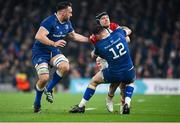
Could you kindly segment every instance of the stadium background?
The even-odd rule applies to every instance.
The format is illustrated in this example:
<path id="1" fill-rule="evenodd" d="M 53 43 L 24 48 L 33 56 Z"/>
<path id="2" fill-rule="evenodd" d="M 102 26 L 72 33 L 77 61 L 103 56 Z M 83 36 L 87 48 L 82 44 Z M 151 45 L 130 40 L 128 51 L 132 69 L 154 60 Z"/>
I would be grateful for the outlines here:
<path id="1" fill-rule="evenodd" d="M 34 37 L 41 21 L 46 17 L 54 12 L 56 4 L 59 0 L 5 0 L 0 0 L 0 101 L 0 121 L 74 121 L 102 121 L 100 122 L 116 121 L 180 121 L 179 115 L 180 73 L 180 46 L 180 14 L 179 10 L 180 0 L 71 0 L 73 7 L 73 16 L 71 19 L 75 31 L 89 37 L 95 14 L 103 9 L 107 11 L 110 16 L 112 22 L 116 22 L 120 25 L 127 26 L 132 29 L 131 42 L 129 45 L 131 52 L 132 58 L 136 67 L 137 77 L 136 85 L 141 88 L 136 88 L 136 93 L 145 93 L 143 89 L 148 85 L 150 87 L 157 87 L 153 90 L 153 94 L 166 94 L 164 95 L 135 95 L 132 100 L 133 104 L 132 113 L 129 117 L 119 117 L 119 115 L 110 114 L 105 110 L 104 100 L 107 94 L 97 94 L 88 105 L 91 107 L 96 107 L 97 110 L 87 112 L 85 116 L 77 115 L 71 115 L 67 113 L 70 106 L 79 102 L 82 96 L 82 87 L 84 90 L 90 78 L 98 71 L 94 60 L 90 58 L 90 53 L 93 48 L 91 44 L 83 44 L 72 41 L 68 41 L 67 46 L 61 49 L 70 61 L 71 69 L 70 73 L 65 77 L 61 83 L 64 86 L 58 91 L 67 92 L 72 89 L 72 93 L 80 92 L 80 94 L 72 95 L 68 93 L 60 93 L 55 94 L 56 101 L 53 106 L 42 100 L 43 105 L 44 105 L 42 114 L 38 116 L 38 117 L 32 114 L 32 106 L 34 95 L 34 86 L 36 82 L 37 76 L 31 62 L 31 48 L 34 41 Z M 25 88 L 18 86 L 18 83 L 28 83 Z M 71 87 L 75 87 L 78 82 L 80 90 L 76 90 Z M 119 97 L 117 95 L 114 102 L 119 103 Z M 17 93 L 22 91 L 30 91 L 30 93 Z M 99 87 L 107 93 L 103 86 Z M 114 107 L 118 109 L 119 104 Z M 52 73 L 55 69 L 51 69 Z M 169 95 L 173 93 L 173 97 Z M 8 91 L 9 93 L 4 93 Z"/>
<path id="2" fill-rule="evenodd" d="M 76 31 L 89 37 L 95 14 L 103 9 L 107 11 L 112 21 L 117 23 L 120 25 L 125 25 L 132 29 L 131 41 L 130 46 L 132 58 L 136 68 L 137 78 L 180 78 L 180 67 L 179 63 L 180 53 L 179 49 L 180 41 L 180 14 L 178 11 L 179 0 L 173 0 L 168 1 L 164 0 L 132 0 L 134 1 L 126 0 L 119 1 L 117 0 L 94 0 L 90 1 L 86 0 L 72 0 L 73 6 L 73 12 L 72 23 L 75 30 Z M 31 63 L 31 48 L 34 41 L 34 37 L 41 21 L 46 17 L 54 12 L 57 1 L 41 0 L 38 1 L 34 0 L 20 1 L 22 0 L 9 0 L 5 1 L 1 0 L 0 3 L 0 83 L 12 83 L 12 85 L 16 85 L 16 80 L 17 74 L 21 73 L 27 75 L 32 90 L 36 80 L 36 73 Z M 93 48 L 91 44 L 83 44 L 69 41 L 66 47 L 62 49 L 63 53 L 69 58 L 71 66 L 70 74 L 63 80 L 66 89 L 68 89 L 71 78 L 91 78 L 97 70 L 95 63 L 90 57 L 90 53 Z"/>

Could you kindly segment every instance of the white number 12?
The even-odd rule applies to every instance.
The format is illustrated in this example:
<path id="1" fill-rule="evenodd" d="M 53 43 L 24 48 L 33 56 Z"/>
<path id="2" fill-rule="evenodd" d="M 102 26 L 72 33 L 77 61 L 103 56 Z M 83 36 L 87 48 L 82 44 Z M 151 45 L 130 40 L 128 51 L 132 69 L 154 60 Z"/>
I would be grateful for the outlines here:
<path id="1" fill-rule="evenodd" d="M 126 53 L 126 50 L 124 50 L 124 45 L 121 43 L 120 43 L 116 45 L 116 48 L 119 49 L 119 53 L 116 53 L 114 49 L 112 48 L 109 49 L 109 51 L 113 53 L 114 57 L 113 55 L 113 59 L 114 59 L 118 58 Z"/>

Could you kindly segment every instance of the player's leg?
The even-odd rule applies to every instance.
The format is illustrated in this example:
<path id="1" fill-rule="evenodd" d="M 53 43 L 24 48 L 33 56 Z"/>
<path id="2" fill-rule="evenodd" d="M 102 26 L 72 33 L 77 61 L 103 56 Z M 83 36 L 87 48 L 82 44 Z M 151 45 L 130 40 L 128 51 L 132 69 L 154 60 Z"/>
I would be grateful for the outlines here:
<path id="1" fill-rule="evenodd" d="M 125 102 L 124 102 L 122 114 L 128 114 L 130 113 L 130 109 L 131 99 L 134 89 L 134 83 L 133 83 L 136 77 L 134 68 L 132 66 L 129 70 L 121 72 L 118 73 L 118 76 L 116 76 L 116 79 L 120 81 L 126 85 L 125 88 L 124 93 L 121 94 L 124 94 L 125 98 Z M 122 87 L 122 91 L 123 93 L 123 89 Z M 121 113 L 121 110 L 120 111 Z"/>
<path id="2" fill-rule="evenodd" d="M 134 83 L 132 82 L 128 84 L 127 84 L 125 88 L 125 102 L 123 108 L 123 112 L 121 113 L 125 114 L 129 114 L 130 112 L 131 99 L 134 89 Z"/>
<path id="3" fill-rule="evenodd" d="M 120 105 L 121 103 L 120 110 L 121 115 L 122 113 L 123 108 L 125 101 L 125 91 L 126 83 L 120 83 L 119 86 L 121 99 L 120 97 Z"/>
<path id="4" fill-rule="evenodd" d="M 105 100 L 106 100 L 106 105 L 107 109 L 109 112 L 113 112 L 113 97 L 116 90 L 119 84 L 117 83 L 112 83 L 114 84 L 110 84 L 109 89 L 108 95 Z M 96 63 L 98 67 L 100 70 L 104 69 L 108 67 L 108 64 L 106 60 L 101 58 L 102 57 L 97 57 L 96 59 Z"/>
<path id="5" fill-rule="evenodd" d="M 38 80 L 36 86 L 36 94 L 34 104 L 34 111 L 35 113 L 40 111 L 41 106 L 41 102 L 42 94 L 44 90 L 44 88 L 46 84 L 49 80 L 49 75 L 48 64 L 46 63 L 42 63 L 40 64 L 35 67 L 38 74 Z"/>
<path id="6" fill-rule="evenodd" d="M 51 64 L 57 68 L 57 69 L 53 75 L 53 77 L 47 85 L 45 90 L 46 100 L 51 103 L 53 103 L 53 99 L 52 90 L 62 78 L 69 70 L 69 62 L 68 60 L 64 55 L 60 54 L 61 55 L 57 55 L 51 59 Z"/>
<path id="7" fill-rule="evenodd" d="M 126 83 L 125 92 L 125 103 L 123 107 L 123 112 L 121 113 L 125 114 L 129 114 L 130 112 L 131 99 L 134 89 L 134 81 L 136 77 L 135 72 L 135 70 L 133 69 L 131 69 L 126 72 L 125 73 L 125 80 L 126 80 L 128 81 L 124 83 Z"/>
<path id="8" fill-rule="evenodd" d="M 101 71 L 100 71 L 92 78 L 90 83 L 86 89 L 86 90 L 80 103 L 74 107 L 68 112 L 73 113 L 84 113 L 85 111 L 85 106 L 86 104 L 91 98 L 94 94 L 96 89 L 97 85 L 104 82 L 103 75 Z"/>
<path id="9" fill-rule="evenodd" d="M 108 97 L 107 95 L 106 100 L 106 107 L 109 112 L 113 112 L 113 100 L 114 94 L 116 90 L 119 85 L 119 83 L 111 83 L 109 87 Z"/>

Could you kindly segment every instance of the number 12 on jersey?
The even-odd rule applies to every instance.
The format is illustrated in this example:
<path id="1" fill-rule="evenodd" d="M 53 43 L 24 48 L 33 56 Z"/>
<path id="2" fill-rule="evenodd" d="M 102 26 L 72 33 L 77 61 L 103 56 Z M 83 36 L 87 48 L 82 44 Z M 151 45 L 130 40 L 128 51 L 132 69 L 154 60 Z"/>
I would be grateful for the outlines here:
<path id="1" fill-rule="evenodd" d="M 110 48 L 109 51 L 113 53 L 113 59 L 115 59 L 119 58 L 119 57 L 124 55 L 126 52 L 125 48 L 124 50 L 124 45 L 121 43 L 120 43 L 116 45 L 116 49 L 120 50 L 119 51 L 117 54 L 114 49 L 115 48 Z"/>

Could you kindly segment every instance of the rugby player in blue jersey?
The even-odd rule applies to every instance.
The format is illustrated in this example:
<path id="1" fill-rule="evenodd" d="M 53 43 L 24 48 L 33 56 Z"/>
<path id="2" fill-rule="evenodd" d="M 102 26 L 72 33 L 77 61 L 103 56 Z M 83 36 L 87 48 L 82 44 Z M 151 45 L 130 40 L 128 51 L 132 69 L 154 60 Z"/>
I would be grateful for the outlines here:
<path id="1" fill-rule="evenodd" d="M 65 40 L 63 40 L 66 36 L 72 40 L 73 40 L 81 42 L 88 42 L 88 38 L 81 35 L 77 33 L 75 33 L 70 21 L 70 17 L 72 16 L 72 4 L 69 2 L 61 2 L 57 4 L 57 6 L 56 13 L 46 18 L 41 22 L 40 27 L 37 33 L 36 34 L 35 39 L 36 39 L 32 49 L 32 62 L 36 69 L 38 76 L 38 80 L 36 86 L 36 94 L 34 104 L 34 111 L 35 113 L 40 112 L 41 108 L 41 99 L 43 92 L 45 93 L 47 101 L 51 103 L 53 102 L 52 90 L 53 88 L 62 78 L 69 70 L 69 62 L 68 60 L 62 53 L 58 48 L 59 47 L 63 47 L 67 44 Z M 49 72 L 48 65 L 51 65 L 57 68 L 56 72 L 53 75 L 53 77 L 48 84 L 49 78 Z"/>
<path id="2" fill-rule="evenodd" d="M 96 22 L 106 29 L 109 33 L 113 32 L 114 31 L 119 28 L 120 28 L 126 31 L 126 37 L 125 37 L 127 42 L 130 42 L 129 34 L 130 35 L 132 31 L 127 27 L 123 26 L 119 26 L 117 23 L 111 22 L 108 14 L 106 14 L 108 13 L 104 11 L 99 13 L 96 16 Z M 114 94 L 117 88 L 119 87 L 120 91 L 121 98 L 120 101 L 121 106 L 120 107 L 120 113 L 122 113 L 122 109 L 124 104 L 125 97 L 124 92 L 126 85 L 126 83 L 119 83 L 121 84 L 115 83 L 111 83 L 109 87 L 109 90 L 108 94 L 106 98 L 106 105 L 107 109 L 109 112 L 113 112 L 113 100 Z M 97 57 L 96 59 L 97 67 L 98 65 L 99 69 L 103 69 L 108 66 L 107 61 L 99 57 Z M 97 41 L 97 39 L 95 35 L 91 35 L 90 38 L 91 42 L 93 43 Z"/>
<path id="3" fill-rule="evenodd" d="M 94 43 L 95 51 L 94 50 L 94 55 L 99 56 L 107 61 L 108 65 L 108 67 L 98 72 L 91 80 L 90 84 L 89 84 L 79 105 L 76 105 L 68 112 L 73 113 L 84 113 L 85 111 L 85 106 L 86 104 L 93 95 L 95 91 L 97 86 L 100 84 L 110 82 L 117 83 L 121 82 L 126 83 L 125 92 L 125 103 L 123 107 L 123 114 L 129 114 L 130 112 L 130 107 L 131 97 L 133 93 L 134 88 L 135 72 L 133 64 L 130 55 L 128 45 L 125 38 L 126 37 L 126 33 L 125 31 L 121 29 L 117 29 L 111 33 L 109 33 L 106 29 L 99 25 L 97 25 L 94 30 L 93 32 L 96 37 L 97 37 L 98 41 Z"/>

